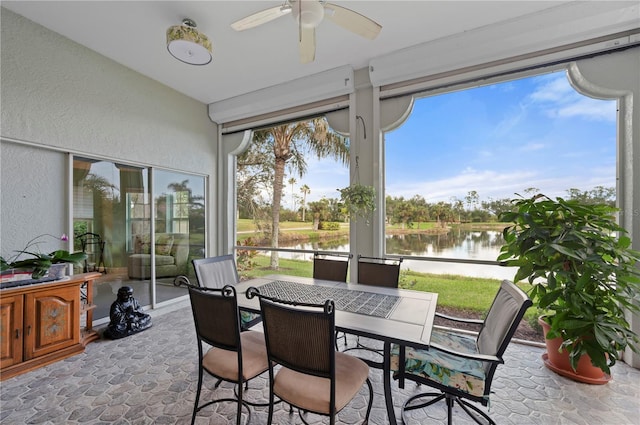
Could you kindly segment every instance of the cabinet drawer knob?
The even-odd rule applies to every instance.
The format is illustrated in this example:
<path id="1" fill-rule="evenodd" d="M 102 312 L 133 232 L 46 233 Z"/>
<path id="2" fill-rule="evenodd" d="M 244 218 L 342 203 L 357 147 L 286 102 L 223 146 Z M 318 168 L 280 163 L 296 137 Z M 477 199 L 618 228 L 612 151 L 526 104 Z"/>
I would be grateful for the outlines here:
<path id="1" fill-rule="evenodd" d="M 15 331 L 15 338 L 18 339 L 20 338 L 20 331 L 21 330 L 17 329 Z"/>

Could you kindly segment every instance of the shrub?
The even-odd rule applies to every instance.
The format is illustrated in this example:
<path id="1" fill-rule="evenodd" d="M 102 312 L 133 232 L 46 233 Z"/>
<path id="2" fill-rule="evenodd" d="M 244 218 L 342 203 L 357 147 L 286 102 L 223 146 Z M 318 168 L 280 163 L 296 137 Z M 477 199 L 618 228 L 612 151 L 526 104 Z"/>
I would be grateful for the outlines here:
<path id="1" fill-rule="evenodd" d="M 324 222 L 324 221 L 319 223 L 319 230 L 336 231 L 340 229 L 340 224 L 337 222 Z"/>

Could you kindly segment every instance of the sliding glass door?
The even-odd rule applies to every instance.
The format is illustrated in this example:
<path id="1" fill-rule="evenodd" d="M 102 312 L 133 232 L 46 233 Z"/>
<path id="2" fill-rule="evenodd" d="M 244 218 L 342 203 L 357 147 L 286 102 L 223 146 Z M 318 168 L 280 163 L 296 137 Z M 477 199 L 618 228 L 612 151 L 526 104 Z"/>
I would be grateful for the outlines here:
<path id="1" fill-rule="evenodd" d="M 109 161 L 75 157 L 73 163 L 73 212 L 75 249 L 87 251 L 88 259 L 84 267 L 84 271 L 97 271 L 103 274 L 94 287 L 94 298 L 97 306 L 94 318 L 108 320 L 110 305 L 116 298 L 118 289 L 122 286 L 131 286 L 134 290 L 134 297 L 144 306 L 151 306 L 186 295 L 186 289 L 173 286 L 174 277 L 185 274 L 193 279 L 191 260 L 205 256 L 205 177 L 116 163 Z M 86 243 L 97 239 L 98 243 Z"/>

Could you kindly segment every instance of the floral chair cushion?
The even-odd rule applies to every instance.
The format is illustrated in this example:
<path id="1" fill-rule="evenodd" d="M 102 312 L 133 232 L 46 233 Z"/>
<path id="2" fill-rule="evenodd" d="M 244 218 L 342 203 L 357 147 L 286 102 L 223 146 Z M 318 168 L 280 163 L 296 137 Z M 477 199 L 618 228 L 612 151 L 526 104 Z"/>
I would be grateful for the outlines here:
<path id="1" fill-rule="evenodd" d="M 407 347 L 405 353 L 405 372 L 411 374 L 418 375 L 449 387 L 454 387 L 461 391 L 480 397 L 484 396 L 484 384 L 485 376 L 484 365 L 483 361 L 462 358 L 433 348 L 429 350 L 423 350 Z M 456 351 L 473 354 L 478 354 L 475 338 L 449 332 L 434 330 L 431 338 L 432 342 Z M 394 372 L 399 370 L 399 346 L 393 344 L 391 354 L 391 368 Z"/>
<path id="2" fill-rule="evenodd" d="M 240 311 L 240 315 L 241 327 L 243 329 L 248 329 L 248 327 L 252 326 L 256 323 L 252 323 L 257 319 L 261 317 L 259 313 L 253 313 L 245 311 Z"/>

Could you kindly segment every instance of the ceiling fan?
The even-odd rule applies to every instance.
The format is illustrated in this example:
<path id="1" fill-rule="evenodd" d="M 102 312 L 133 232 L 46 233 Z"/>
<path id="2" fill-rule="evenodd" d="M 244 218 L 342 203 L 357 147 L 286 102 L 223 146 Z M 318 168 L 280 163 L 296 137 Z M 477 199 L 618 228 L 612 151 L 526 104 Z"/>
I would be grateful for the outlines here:
<path id="1" fill-rule="evenodd" d="M 263 10 L 248 16 L 231 24 L 232 28 L 237 31 L 243 31 L 266 23 L 283 16 L 291 14 L 298 24 L 299 38 L 299 49 L 301 63 L 313 62 L 315 58 L 315 28 L 322 22 L 325 17 L 342 27 L 352 32 L 368 39 L 375 39 L 383 26 L 370 19 L 352 10 L 321 0 L 285 0 L 282 5 Z"/>

